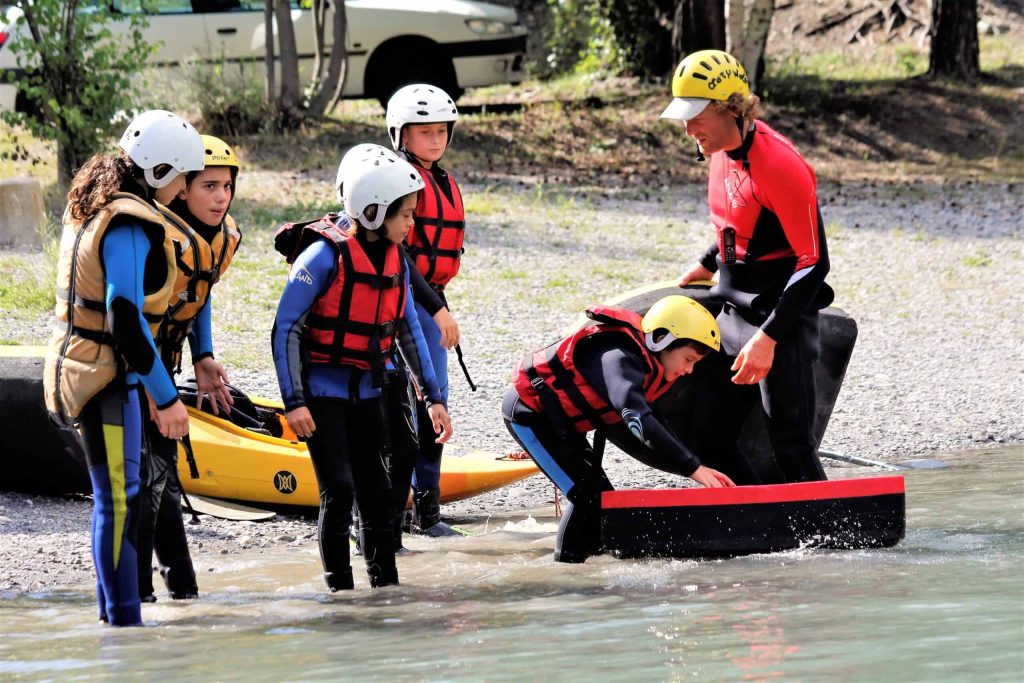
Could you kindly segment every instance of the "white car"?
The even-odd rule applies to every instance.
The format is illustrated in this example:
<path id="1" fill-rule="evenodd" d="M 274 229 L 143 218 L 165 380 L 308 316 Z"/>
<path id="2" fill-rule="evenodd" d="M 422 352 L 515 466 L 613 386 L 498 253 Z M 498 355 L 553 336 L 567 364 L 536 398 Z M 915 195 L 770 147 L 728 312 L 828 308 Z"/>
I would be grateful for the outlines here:
<path id="1" fill-rule="evenodd" d="M 344 97 L 374 97 L 384 102 L 399 86 L 412 82 L 432 82 L 457 97 L 468 87 L 520 82 L 522 78 L 527 29 L 519 23 L 515 10 L 475 0 L 346 0 L 348 68 Z M 160 46 L 150 63 L 161 68 L 172 68 L 195 56 L 216 61 L 262 60 L 265 52 L 264 0 L 96 0 L 107 3 L 115 13 L 128 14 L 146 9 L 149 22 L 144 39 Z M 14 23 L 21 11 L 12 7 L 0 23 L 0 109 L 24 108 L 25 103 L 13 85 L 7 84 L 4 72 L 17 71 L 18 65 L 9 45 L 26 29 Z M 292 13 L 301 67 L 309 68 L 314 55 L 313 18 L 309 3 L 292 1 Z M 127 20 L 114 22 L 114 31 L 127 30 Z M 332 16 L 328 12 L 326 35 L 329 45 Z"/>

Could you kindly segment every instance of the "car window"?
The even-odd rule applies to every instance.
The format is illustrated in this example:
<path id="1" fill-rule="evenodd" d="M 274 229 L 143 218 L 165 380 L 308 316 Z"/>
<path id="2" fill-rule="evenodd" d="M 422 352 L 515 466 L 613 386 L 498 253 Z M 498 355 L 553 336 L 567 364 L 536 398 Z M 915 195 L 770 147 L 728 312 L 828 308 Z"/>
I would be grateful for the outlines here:
<path id="1" fill-rule="evenodd" d="M 262 11 L 264 10 L 264 0 L 240 0 L 239 4 L 241 9 L 246 10 L 253 11 L 257 10 Z M 312 9 L 312 0 L 291 0 L 290 4 L 293 9 Z"/>
<path id="2" fill-rule="evenodd" d="M 112 7 L 114 11 L 124 14 L 134 14 L 142 12 L 152 15 L 181 14 L 189 14 L 193 12 L 191 0 L 114 0 Z"/>

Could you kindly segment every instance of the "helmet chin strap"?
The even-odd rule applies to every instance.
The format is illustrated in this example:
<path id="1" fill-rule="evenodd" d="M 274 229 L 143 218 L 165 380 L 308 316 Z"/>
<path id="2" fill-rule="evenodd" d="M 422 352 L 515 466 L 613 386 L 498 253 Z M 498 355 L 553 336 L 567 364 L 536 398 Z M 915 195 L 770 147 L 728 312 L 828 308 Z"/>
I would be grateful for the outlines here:
<path id="1" fill-rule="evenodd" d="M 696 155 L 695 160 L 699 162 L 704 162 L 706 159 L 698 143 L 695 142 L 695 147 Z"/>
<path id="2" fill-rule="evenodd" d="M 162 189 L 171 183 L 179 175 L 179 172 L 173 168 L 166 173 L 162 178 L 158 179 L 153 175 L 153 168 L 144 169 L 144 179 L 149 186 L 154 189 Z"/>

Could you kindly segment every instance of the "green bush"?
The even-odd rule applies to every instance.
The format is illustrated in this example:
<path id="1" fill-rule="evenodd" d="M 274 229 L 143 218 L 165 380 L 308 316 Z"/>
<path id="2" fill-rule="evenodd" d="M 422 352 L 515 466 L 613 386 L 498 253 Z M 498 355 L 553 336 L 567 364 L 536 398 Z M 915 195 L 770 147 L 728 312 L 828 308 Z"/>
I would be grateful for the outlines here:
<path id="1" fill-rule="evenodd" d="M 528 66 L 531 75 L 538 78 L 545 78 L 574 73 L 618 72 L 621 68 L 620 54 L 602 0 L 547 0 L 547 20 L 540 23 L 538 40 L 544 45 L 541 58 Z"/>
<path id="2" fill-rule="evenodd" d="M 265 81 L 262 61 L 256 60 L 228 63 L 223 56 L 216 62 L 198 57 L 185 61 L 183 68 L 187 101 L 199 112 L 202 119 L 201 129 L 206 133 L 233 138 L 243 134 L 263 132 L 273 121 L 273 114 L 265 98 Z"/>

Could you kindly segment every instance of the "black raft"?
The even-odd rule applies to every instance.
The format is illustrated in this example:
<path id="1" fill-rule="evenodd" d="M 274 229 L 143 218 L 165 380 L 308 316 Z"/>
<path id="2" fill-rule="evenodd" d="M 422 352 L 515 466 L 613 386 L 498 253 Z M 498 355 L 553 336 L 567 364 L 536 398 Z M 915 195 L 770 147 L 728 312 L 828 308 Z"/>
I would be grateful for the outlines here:
<path id="1" fill-rule="evenodd" d="M 602 540 L 605 550 L 620 558 L 655 556 L 687 558 L 710 558 L 782 551 L 802 547 L 841 549 L 889 547 L 898 543 L 905 534 L 905 501 L 903 476 L 885 476 L 842 480 L 711 489 L 705 488 L 609 491 L 602 494 Z"/>

